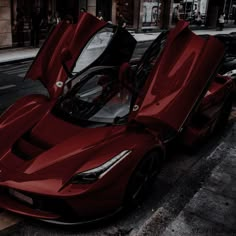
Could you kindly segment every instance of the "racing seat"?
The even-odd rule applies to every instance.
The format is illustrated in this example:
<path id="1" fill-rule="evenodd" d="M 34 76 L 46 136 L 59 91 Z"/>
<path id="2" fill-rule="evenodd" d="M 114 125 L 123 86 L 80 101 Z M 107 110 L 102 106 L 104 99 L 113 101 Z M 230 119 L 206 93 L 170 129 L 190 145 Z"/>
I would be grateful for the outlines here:
<path id="1" fill-rule="evenodd" d="M 130 92 L 134 93 L 138 92 L 136 90 L 134 81 L 135 77 L 135 73 L 133 72 L 131 67 L 129 63 L 127 61 L 120 66 L 118 77 L 120 84 L 122 85 L 130 91 Z"/>

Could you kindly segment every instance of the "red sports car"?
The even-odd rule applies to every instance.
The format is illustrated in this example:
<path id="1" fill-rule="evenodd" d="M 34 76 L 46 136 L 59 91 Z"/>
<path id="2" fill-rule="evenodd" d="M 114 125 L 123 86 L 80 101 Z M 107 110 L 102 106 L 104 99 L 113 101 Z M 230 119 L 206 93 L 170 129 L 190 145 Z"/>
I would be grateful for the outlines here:
<path id="1" fill-rule="evenodd" d="M 165 157 L 165 150 L 168 143 L 177 139 L 186 145 L 194 145 L 220 127 L 227 121 L 232 106 L 231 93 L 233 86 L 231 79 L 217 74 L 217 70 L 224 55 L 224 47 L 215 37 L 204 39 L 194 34 L 188 27 L 188 23 L 180 21 L 174 29 L 162 33 L 150 46 L 138 62 L 129 62 L 137 41 L 125 30 L 98 20 L 91 15 L 83 13 L 76 24 L 59 23 L 48 38 L 26 75 L 26 79 L 40 80 L 48 90 L 48 96 L 34 95 L 24 97 L 11 106 L 0 118 L 0 207 L 13 212 L 51 222 L 64 223 L 75 223 L 92 221 L 111 215 L 130 203 L 139 201 L 158 172 Z"/>

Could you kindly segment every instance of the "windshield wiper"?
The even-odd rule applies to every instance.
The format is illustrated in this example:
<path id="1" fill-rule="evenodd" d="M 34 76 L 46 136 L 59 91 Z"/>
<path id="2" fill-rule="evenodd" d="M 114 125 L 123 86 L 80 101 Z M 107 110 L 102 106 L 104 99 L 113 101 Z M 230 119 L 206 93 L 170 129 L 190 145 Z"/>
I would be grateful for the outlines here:
<path id="1" fill-rule="evenodd" d="M 128 115 L 121 117 L 119 116 L 115 117 L 113 123 L 115 125 L 123 124 L 126 123 L 127 119 L 128 119 Z"/>

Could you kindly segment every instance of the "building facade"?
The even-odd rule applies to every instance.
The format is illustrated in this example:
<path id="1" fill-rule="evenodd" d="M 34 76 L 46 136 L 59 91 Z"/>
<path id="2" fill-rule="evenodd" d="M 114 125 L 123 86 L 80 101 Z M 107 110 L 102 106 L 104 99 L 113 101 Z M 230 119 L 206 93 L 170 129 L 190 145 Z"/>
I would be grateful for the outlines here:
<path id="1" fill-rule="evenodd" d="M 24 33 L 24 40 L 29 43 L 30 33 L 32 12 L 34 8 L 39 7 L 45 23 L 49 12 L 52 12 L 53 15 L 57 15 L 62 19 L 67 15 L 71 15 L 76 22 L 81 9 L 83 8 L 93 15 L 97 15 L 98 11 L 102 12 L 103 18 L 107 21 L 111 21 L 116 25 L 119 14 L 123 15 L 127 21 L 128 28 L 137 31 L 145 31 L 172 27 L 176 23 L 175 21 L 176 17 L 189 21 L 193 25 L 212 27 L 216 27 L 217 21 L 219 14 L 223 12 L 225 15 L 226 23 L 232 24 L 236 22 L 236 0 L 137 0 L 72 0 L 68 1 L 60 0 L 0 0 L 0 48 L 5 47 L 9 47 L 17 45 L 17 34 L 16 30 L 18 9 L 21 9 L 24 16 L 24 25 L 23 29 Z M 46 36 L 46 24 L 42 24 L 42 37 Z"/>
<path id="2" fill-rule="evenodd" d="M 0 3 L 0 47 L 5 47 L 11 45 L 12 45 L 12 36 L 11 19 L 11 1 L 9 0 L 1 0 Z"/>

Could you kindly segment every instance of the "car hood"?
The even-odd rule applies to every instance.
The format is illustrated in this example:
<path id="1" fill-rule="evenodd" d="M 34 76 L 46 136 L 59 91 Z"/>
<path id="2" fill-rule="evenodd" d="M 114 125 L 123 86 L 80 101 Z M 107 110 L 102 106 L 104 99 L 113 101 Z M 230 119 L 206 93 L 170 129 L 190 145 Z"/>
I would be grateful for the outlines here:
<path id="1" fill-rule="evenodd" d="M 218 67 L 224 56 L 224 47 L 222 43 L 210 35 L 208 39 L 204 39 L 194 34 L 188 27 L 188 23 L 180 20 L 176 27 L 170 31 L 165 42 L 165 46 L 161 53 L 156 56 L 154 65 L 146 80 L 145 85 L 139 94 L 132 111 L 130 119 L 143 124 L 148 127 L 159 131 L 165 127 L 172 131 L 177 132 L 181 131 L 184 125 L 203 97 L 211 81 L 214 77 Z"/>
<path id="2" fill-rule="evenodd" d="M 126 144 L 122 141 L 126 128 L 122 126 L 111 127 L 83 128 L 74 126 L 73 133 L 62 134 L 63 137 L 55 139 L 55 143 L 48 149 L 35 156 L 30 160 L 26 160 L 14 153 L 13 148 L 6 153 L 0 160 L 0 185 L 21 189 L 27 191 L 33 190 L 48 193 L 54 193 L 60 190 L 63 185 L 67 183 L 70 178 L 76 173 L 97 167 L 122 151 Z M 113 149 L 109 149 L 108 147 L 116 142 L 120 144 Z M 61 126 L 65 125 L 64 121 L 61 121 Z M 64 128 L 69 128 L 69 126 L 64 126 Z M 121 139 L 121 141 L 115 141 L 119 139 Z M 34 188 L 36 184 L 38 188 Z M 57 135 L 60 135 L 58 131 Z"/>

